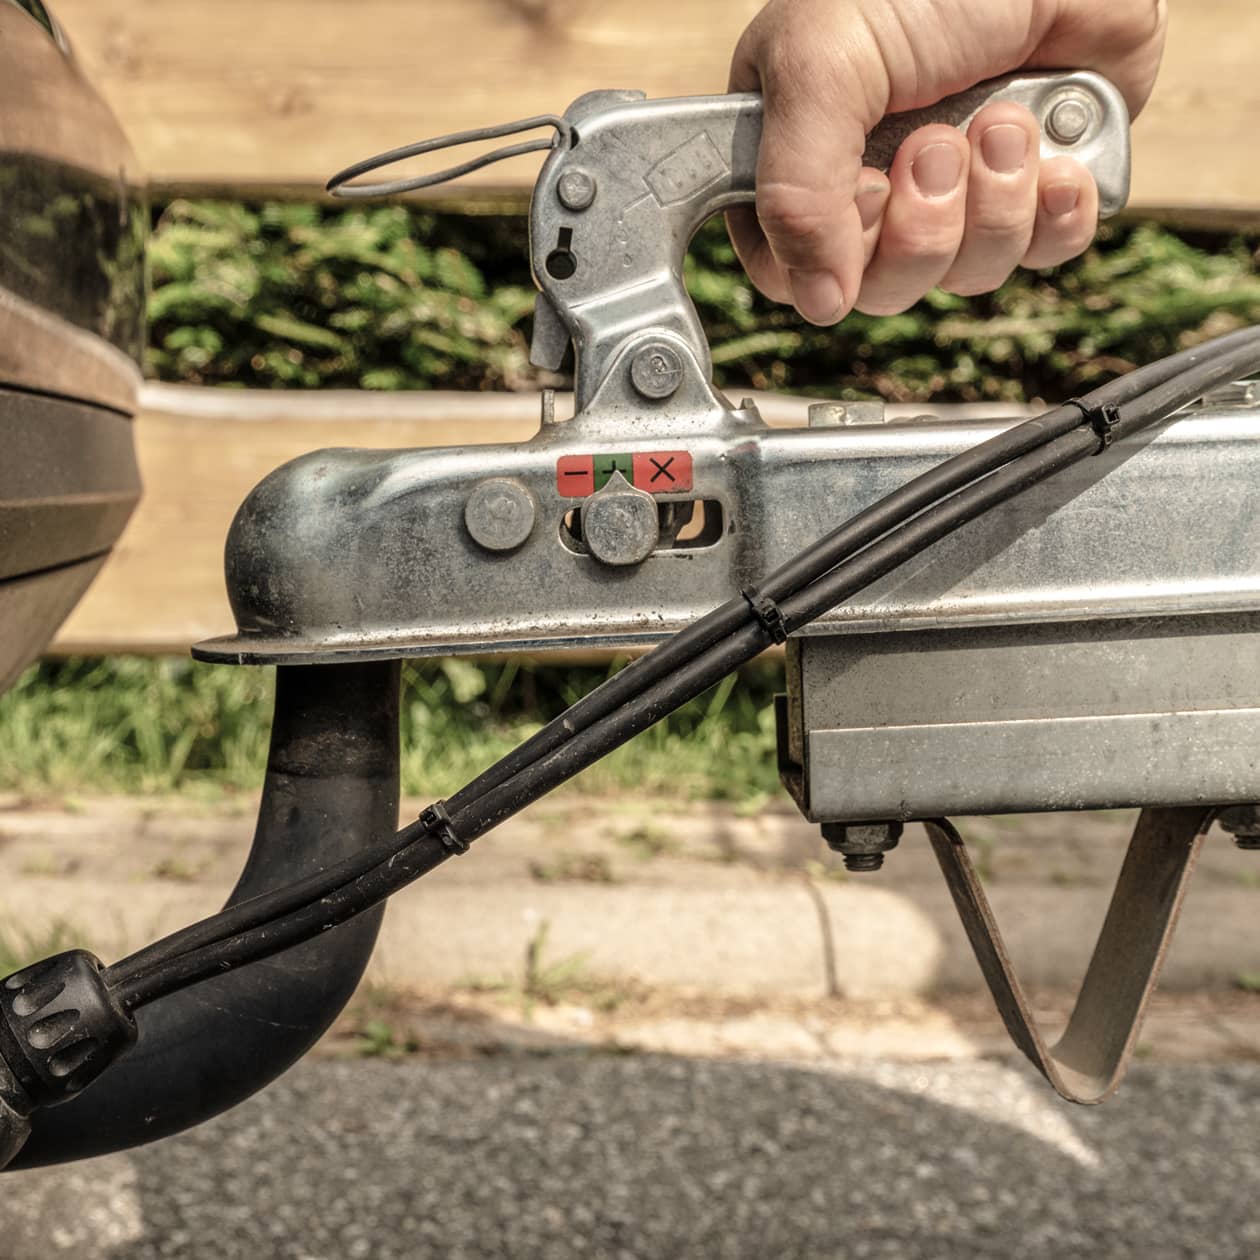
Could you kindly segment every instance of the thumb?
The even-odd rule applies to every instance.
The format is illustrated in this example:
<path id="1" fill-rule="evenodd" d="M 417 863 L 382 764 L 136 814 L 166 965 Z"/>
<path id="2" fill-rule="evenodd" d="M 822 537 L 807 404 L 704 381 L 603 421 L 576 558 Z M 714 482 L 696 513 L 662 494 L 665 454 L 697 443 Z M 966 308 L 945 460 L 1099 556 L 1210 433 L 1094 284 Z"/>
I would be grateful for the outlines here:
<path id="1" fill-rule="evenodd" d="M 785 68 L 761 58 L 754 41 L 751 47 L 741 45 L 732 68 L 731 90 L 761 90 L 764 115 L 756 181 L 756 215 L 733 217 L 731 226 L 736 248 L 753 281 L 771 297 L 788 296 L 804 318 L 816 324 L 835 324 L 851 309 L 860 291 L 865 260 L 862 220 L 855 205 L 866 135 L 864 119 L 838 86 L 846 77 L 833 60 L 814 69 L 801 62 Z"/>

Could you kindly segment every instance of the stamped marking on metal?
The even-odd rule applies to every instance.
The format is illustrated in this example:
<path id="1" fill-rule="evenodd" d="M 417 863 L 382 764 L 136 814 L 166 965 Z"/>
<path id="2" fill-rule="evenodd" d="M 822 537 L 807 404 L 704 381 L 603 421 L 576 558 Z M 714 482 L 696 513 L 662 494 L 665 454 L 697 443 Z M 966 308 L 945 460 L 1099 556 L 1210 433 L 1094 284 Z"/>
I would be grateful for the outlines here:
<path id="1" fill-rule="evenodd" d="M 662 208 L 687 200 L 729 174 L 728 164 L 707 133 L 701 131 L 658 162 L 644 177 Z"/>

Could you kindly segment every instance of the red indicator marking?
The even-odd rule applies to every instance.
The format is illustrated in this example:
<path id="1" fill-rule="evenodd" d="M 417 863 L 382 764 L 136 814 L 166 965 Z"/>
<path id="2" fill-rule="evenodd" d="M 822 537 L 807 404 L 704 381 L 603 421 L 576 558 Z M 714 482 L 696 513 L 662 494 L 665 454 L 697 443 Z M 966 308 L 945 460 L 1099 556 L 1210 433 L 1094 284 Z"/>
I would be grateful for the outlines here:
<path id="1" fill-rule="evenodd" d="M 594 460 L 591 455 L 563 456 L 557 460 L 557 490 L 562 497 L 587 497 L 595 492 L 595 479 Z"/>
<path id="2" fill-rule="evenodd" d="M 633 482 L 636 488 L 653 493 L 691 492 L 693 486 L 693 467 L 691 454 L 684 451 L 663 451 L 633 455 Z"/>

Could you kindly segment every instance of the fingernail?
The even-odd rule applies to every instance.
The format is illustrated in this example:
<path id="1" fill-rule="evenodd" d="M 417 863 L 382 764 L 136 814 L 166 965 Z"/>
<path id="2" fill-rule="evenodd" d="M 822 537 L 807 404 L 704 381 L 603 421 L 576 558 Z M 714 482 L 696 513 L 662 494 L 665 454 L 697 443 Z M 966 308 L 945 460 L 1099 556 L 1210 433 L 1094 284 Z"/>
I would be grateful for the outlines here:
<path id="1" fill-rule="evenodd" d="M 819 325 L 830 325 L 838 322 L 843 312 L 844 298 L 841 286 L 833 274 L 825 270 L 802 271 L 794 269 L 788 273 L 794 304 L 801 315 L 811 323 Z"/>
<path id="2" fill-rule="evenodd" d="M 1063 182 L 1049 185 L 1042 191 L 1042 203 L 1047 213 L 1055 218 L 1069 215 L 1076 207 L 1079 201 L 1080 191 L 1076 184 Z"/>
<path id="3" fill-rule="evenodd" d="M 988 127 L 982 134 L 980 144 L 982 155 L 987 166 L 996 173 L 1011 174 L 1022 169 L 1028 154 L 1028 133 L 1022 128 L 1013 124 L 999 124 Z"/>
<path id="4" fill-rule="evenodd" d="M 863 230 L 868 229 L 878 221 L 884 209 L 889 185 L 877 182 L 860 189 L 855 199 L 855 203 Z"/>
<path id="5" fill-rule="evenodd" d="M 919 191 L 926 197 L 943 197 L 954 191 L 958 184 L 962 170 L 961 156 L 955 146 L 942 142 L 929 145 L 918 154 L 912 164 L 912 174 Z"/>

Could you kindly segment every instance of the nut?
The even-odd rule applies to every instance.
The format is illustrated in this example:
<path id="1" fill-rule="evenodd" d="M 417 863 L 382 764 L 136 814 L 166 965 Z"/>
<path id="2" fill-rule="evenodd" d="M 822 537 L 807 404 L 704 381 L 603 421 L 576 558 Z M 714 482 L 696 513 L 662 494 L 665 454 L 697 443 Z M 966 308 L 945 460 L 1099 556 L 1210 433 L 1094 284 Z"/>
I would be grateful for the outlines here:
<path id="1" fill-rule="evenodd" d="M 885 853 L 898 846 L 903 830 L 903 823 L 896 821 L 857 824 L 841 823 L 823 823 L 821 829 L 823 837 L 832 850 L 843 855 L 845 867 L 850 872 L 870 872 L 879 870 L 883 865 Z"/>

